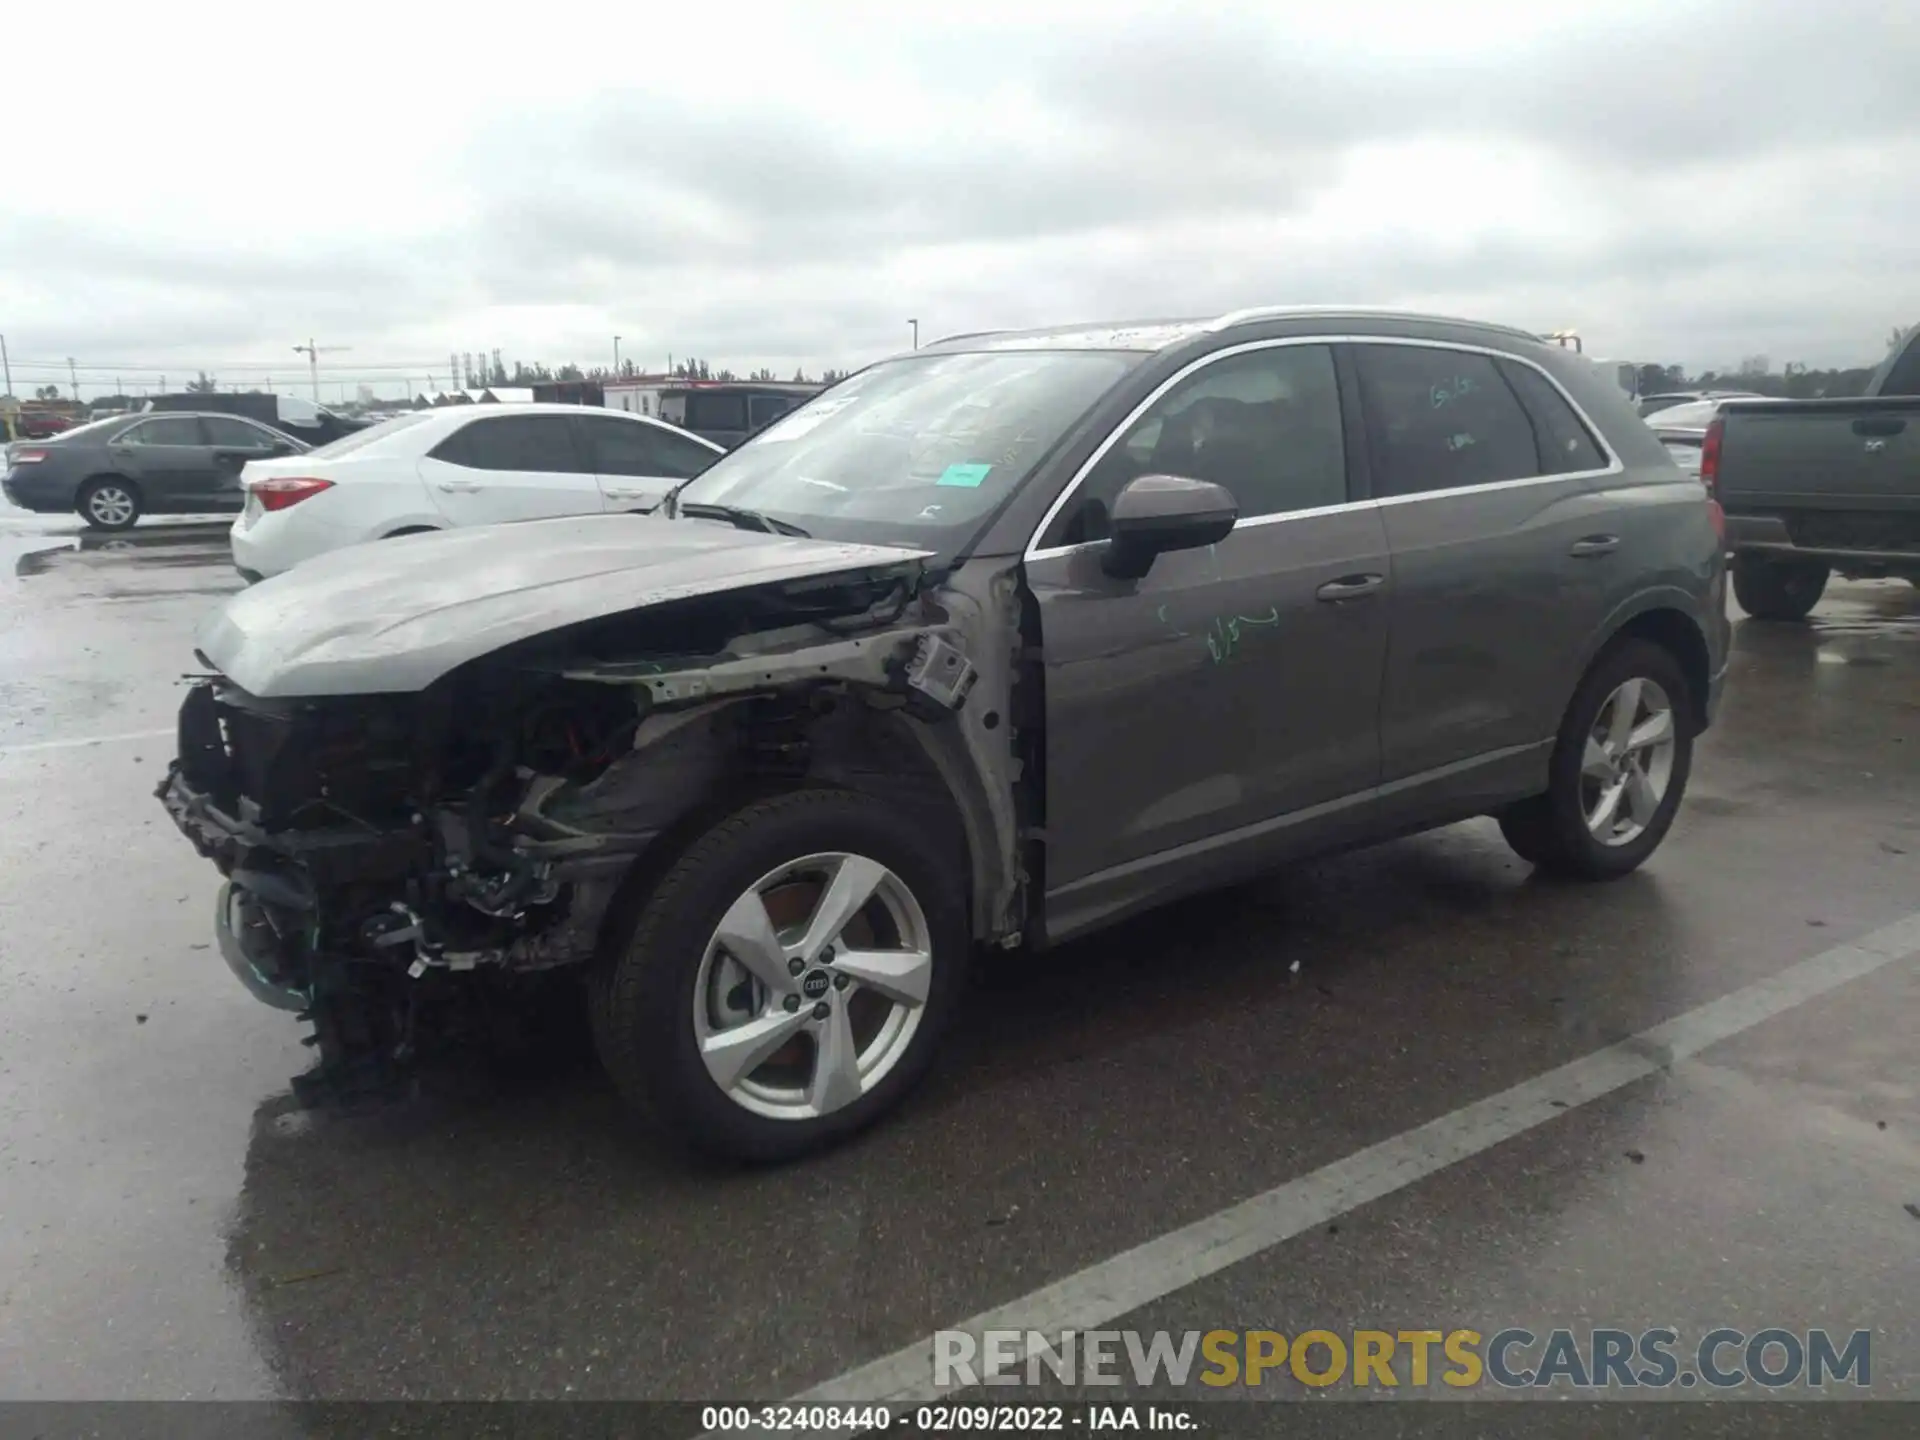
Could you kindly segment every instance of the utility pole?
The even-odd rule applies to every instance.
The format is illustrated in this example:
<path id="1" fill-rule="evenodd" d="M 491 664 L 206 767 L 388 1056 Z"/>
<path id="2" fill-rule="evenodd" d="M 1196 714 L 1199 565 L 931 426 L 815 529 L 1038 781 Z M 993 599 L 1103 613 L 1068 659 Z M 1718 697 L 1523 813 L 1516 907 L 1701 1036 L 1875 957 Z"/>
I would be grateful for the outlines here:
<path id="1" fill-rule="evenodd" d="M 352 347 L 336 346 L 318 347 L 311 336 L 306 344 L 292 347 L 295 353 L 304 353 L 309 359 L 311 383 L 314 402 L 318 405 L 321 401 L 320 384 L 318 373 L 318 354 L 346 350 Z"/>
<path id="2" fill-rule="evenodd" d="M 620 377 L 620 369 L 619 346 L 621 337 L 616 334 L 613 338 L 613 375 L 616 380 Z"/>
<path id="3" fill-rule="evenodd" d="M 69 367 L 73 393 L 73 399 L 77 405 L 80 399 L 76 365 L 73 357 L 69 356 L 67 360 Z"/>
<path id="4" fill-rule="evenodd" d="M 10 360 L 7 355 L 5 339 L 4 335 L 0 333 L 0 369 L 4 369 L 5 393 L 8 397 L 13 395 L 13 388 L 11 379 Z"/>

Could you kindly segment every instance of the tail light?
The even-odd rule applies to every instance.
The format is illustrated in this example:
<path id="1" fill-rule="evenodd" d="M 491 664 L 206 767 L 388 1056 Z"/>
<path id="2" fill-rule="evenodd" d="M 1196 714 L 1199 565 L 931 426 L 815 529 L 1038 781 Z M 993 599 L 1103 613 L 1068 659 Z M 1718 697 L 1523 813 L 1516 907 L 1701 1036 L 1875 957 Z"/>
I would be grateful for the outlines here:
<path id="1" fill-rule="evenodd" d="M 1719 474 L 1725 420 L 1717 415 L 1710 423 L 1703 438 L 1700 466 L 1700 478 L 1707 490 L 1709 516 L 1719 539 L 1724 543 L 1726 536 L 1726 518 L 1719 494 Z"/>
<path id="2" fill-rule="evenodd" d="M 43 449 L 14 449 L 9 454 L 9 463 L 15 465 L 41 462 L 46 458 L 47 452 Z"/>
<path id="3" fill-rule="evenodd" d="M 248 490 L 260 503 L 263 509 L 270 512 L 284 510 L 333 486 L 333 482 L 318 477 L 265 477 L 248 482 Z"/>

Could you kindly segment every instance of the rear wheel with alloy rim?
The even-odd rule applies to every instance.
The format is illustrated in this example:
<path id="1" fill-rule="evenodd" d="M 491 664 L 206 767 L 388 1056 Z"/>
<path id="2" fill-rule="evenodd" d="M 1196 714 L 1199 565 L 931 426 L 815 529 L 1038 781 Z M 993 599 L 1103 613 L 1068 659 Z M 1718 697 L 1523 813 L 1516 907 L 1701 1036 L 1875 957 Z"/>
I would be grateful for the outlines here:
<path id="1" fill-rule="evenodd" d="M 131 528 L 139 518 L 141 507 L 137 488 L 116 476 L 88 481 L 78 493 L 76 508 L 88 525 L 101 530 L 116 531 Z"/>
<path id="2" fill-rule="evenodd" d="M 792 1157 L 851 1134 L 890 1108 L 923 1073 L 954 1004 L 970 941 L 956 867 L 914 825 L 880 802 L 844 791 L 804 791 L 751 804 L 695 841 L 652 891 L 619 958 L 596 977 L 593 1006 L 597 1047 L 618 1088 L 690 1145 L 736 1159 L 771 1160 Z"/>
<path id="3" fill-rule="evenodd" d="M 1689 688 L 1683 671 L 1670 652 L 1650 642 L 1635 640 L 1615 646 L 1600 657 L 1581 682 L 1566 712 L 1549 765 L 1549 790 L 1507 810 L 1498 817 L 1505 838 L 1522 857 L 1543 870 L 1591 879 L 1614 878 L 1636 869 L 1663 840 L 1682 799 L 1690 769 L 1694 727 L 1688 706 Z"/>

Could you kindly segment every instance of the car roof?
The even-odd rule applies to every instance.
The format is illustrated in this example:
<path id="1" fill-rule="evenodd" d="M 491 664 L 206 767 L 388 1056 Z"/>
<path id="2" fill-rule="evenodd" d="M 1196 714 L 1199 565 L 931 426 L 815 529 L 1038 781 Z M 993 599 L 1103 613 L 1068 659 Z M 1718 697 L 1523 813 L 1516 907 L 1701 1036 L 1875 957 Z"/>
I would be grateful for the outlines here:
<path id="1" fill-rule="evenodd" d="M 512 402 L 508 403 L 475 403 L 430 407 L 404 412 L 395 419 L 408 415 L 421 416 L 425 422 L 401 429 L 397 434 L 408 434 L 419 440 L 449 432 L 466 424 L 492 418 L 510 418 L 531 415 L 606 416 L 660 428 L 695 441 L 719 453 L 724 453 L 724 448 L 691 431 L 655 416 L 648 416 L 614 408 L 558 402 Z"/>
<path id="2" fill-rule="evenodd" d="M 1204 335 L 1264 322 L 1305 319 L 1320 322 L 1389 320 L 1477 330 L 1540 343 L 1540 337 L 1519 327 L 1429 313 L 1386 308 L 1345 305 L 1294 305 L 1245 308 L 1208 318 L 1182 318 L 1086 323 L 1029 329 L 970 332 L 946 336 L 921 349 L 939 352 L 1048 349 L 1095 349 L 1152 352 L 1167 349 Z"/>

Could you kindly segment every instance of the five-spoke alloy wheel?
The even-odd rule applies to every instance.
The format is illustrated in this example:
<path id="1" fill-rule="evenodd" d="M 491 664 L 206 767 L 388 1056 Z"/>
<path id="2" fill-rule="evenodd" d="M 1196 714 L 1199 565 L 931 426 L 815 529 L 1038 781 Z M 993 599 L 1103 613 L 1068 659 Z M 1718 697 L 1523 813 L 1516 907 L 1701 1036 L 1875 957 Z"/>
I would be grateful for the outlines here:
<path id="1" fill-rule="evenodd" d="M 863 855 L 832 852 L 802 857 L 763 876 L 727 909 L 707 946 L 693 998 L 693 1024 L 708 1073 L 723 1092 L 748 1111 L 778 1119 L 823 1117 L 852 1104 L 881 1083 L 910 1048 L 925 1010 L 934 969 L 926 916 L 911 891 L 889 868 Z"/>
<path id="2" fill-rule="evenodd" d="M 1567 707 L 1549 764 L 1547 791 L 1502 811 L 1498 817 L 1505 838 L 1522 857 L 1542 870 L 1588 879 L 1616 878 L 1637 868 L 1663 840 L 1683 796 L 1690 768 L 1694 733 L 1693 693 L 1683 669 L 1670 651 L 1647 640 L 1630 639 L 1608 648 L 1591 666 Z"/>
<path id="3" fill-rule="evenodd" d="M 705 832 L 650 889 L 621 953 L 597 972 L 592 993 L 596 1040 L 603 1062 L 621 1092 L 694 1147 L 738 1159 L 775 1160 L 803 1153 L 853 1133 L 892 1106 L 923 1073 L 957 998 L 970 942 L 961 862 L 896 808 L 845 790 L 805 790 L 755 802 Z"/>

